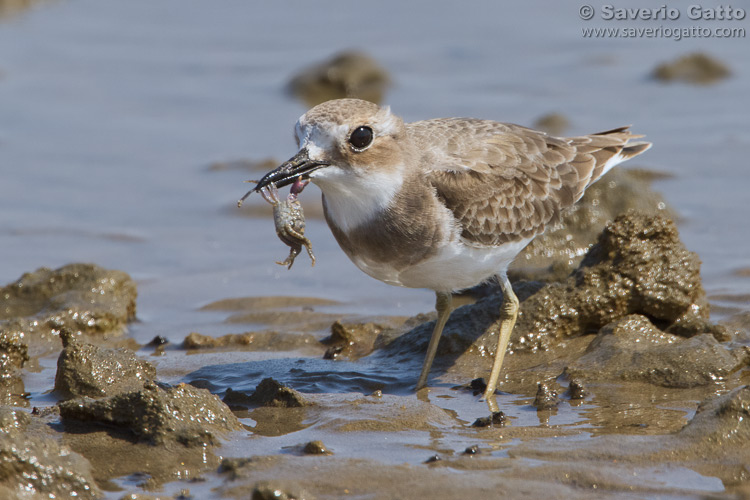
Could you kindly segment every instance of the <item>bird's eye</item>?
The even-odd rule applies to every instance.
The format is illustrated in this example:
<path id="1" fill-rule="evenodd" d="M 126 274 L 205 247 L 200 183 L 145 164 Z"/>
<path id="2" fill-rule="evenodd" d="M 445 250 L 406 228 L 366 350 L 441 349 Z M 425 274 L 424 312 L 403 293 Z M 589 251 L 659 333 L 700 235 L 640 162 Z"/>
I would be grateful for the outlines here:
<path id="1" fill-rule="evenodd" d="M 364 126 L 360 126 L 351 133 L 349 138 L 349 142 L 355 150 L 363 150 L 371 144 L 373 140 L 373 131 L 370 127 Z"/>

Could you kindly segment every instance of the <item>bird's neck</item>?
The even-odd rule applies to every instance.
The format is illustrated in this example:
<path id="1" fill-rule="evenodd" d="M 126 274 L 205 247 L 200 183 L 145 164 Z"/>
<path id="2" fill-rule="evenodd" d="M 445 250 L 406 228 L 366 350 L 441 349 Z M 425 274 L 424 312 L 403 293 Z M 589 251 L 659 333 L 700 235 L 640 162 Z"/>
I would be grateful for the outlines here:
<path id="1" fill-rule="evenodd" d="M 403 186 L 404 181 L 401 169 L 393 169 L 386 172 L 369 172 L 362 174 L 347 172 L 342 175 L 335 171 L 328 171 L 339 167 L 326 167 L 326 175 L 312 179 L 322 190 L 329 223 L 333 223 L 341 230 L 347 233 L 375 219 L 392 204 Z"/>

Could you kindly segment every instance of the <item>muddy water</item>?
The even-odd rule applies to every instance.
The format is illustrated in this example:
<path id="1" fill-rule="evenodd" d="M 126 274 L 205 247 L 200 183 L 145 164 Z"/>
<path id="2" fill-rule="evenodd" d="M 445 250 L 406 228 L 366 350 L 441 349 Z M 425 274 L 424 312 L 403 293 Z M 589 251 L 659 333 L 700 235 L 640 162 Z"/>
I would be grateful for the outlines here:
<path id="1" fill-rule="evenodd" d="M 53 406 L 69 396 L 54 391 L 59 352 L 54 325 L 24 350 L 11 351 L 6 401 L 25 415 L 34 407 L 51 409 L 31 418 L 3 412 L 3 429 L 29 437 L 28 451 L 54 456 L 60 445 L 78 453 L 65 464 L 80 474 L 68 485 L 115 499 L 131 493 L 171 498 L 187 488 L 194 497 L 245 497 L 254 489 L 303 497 L 506 496 L 711 498 L 747 494 L 747 393 L 739 388 L 750 381 L 744 363 L 750 289 L 746 223 L 747 79 L 750 60 L 743 39 L 582 39 L 581 28 L 603 21 L 580 21 L 577 6 L 483 4 L 480 12 L 455 3 L 391 5 L 367 13 L 335 3 L 267 5 L 261 10 L 248 3 L 41 1 L 30 10 L 13 9 L 0 23 L 0 154 L 4 166 L 0 193 L 1 283 L 10 283 L 42 266 L 56 269 L 72 262 L 91 262 L 127 273 L 137 284 L 137 319 L 120 332 L 118 324 L 80 339 L 104 349 L 130 349 L 154 367 L 159 386 L 139 382 L 81 409 Z M 301 195 L 318 264 L 311 268 L 303 255 L 290 272 L 274 263 L 289 252 L 276 238 L 266 203 L 251 199 L 243 212 L 234 206 L 266 157 L 280 161 L 294 154 L 290 128 L 306 107 L 283 89 L 298 70 L 352 48 L 366 51 L 390 73 L 385 101 L 408 120 L 463 115 L 529 124 L 552 111 L 569 118 L 568 135 L 632 123 L 656 145 L 633 166 L 663 173 L 651 186 L 664 198 L 638 206 L 653 212 L 672 210 L 684 246 L 701 260 L 701 284 L 712 312 L 695 296 L 699 320 L 669 322 L 648 311 L 624 309 L 614 323 L 563 336 L 511 357 L 498 400 L 506 422 L 488 427 L 471 426 L 488 411 L 467 384 L 487 373 L 480 329 L 449 336 L 427 392 L 410 391 L 418 372 L 433 298 L 429 292 L 388 287 L 361 274 L 344 258 L 322 220 L 314 186 Z M 655 66 L 695 51 L 710 53 L 728 66 L 732 76 L 710 86 L 659 82 L 650 77 Z M 150 412 L 145 435 L 142 420 L 123 417 L 122 406 L 210 408 L 226 422 L 201 434 Z M 582 248 L 565 242 L 549 251 L 572 261 L 546 272 L 538 251 L 518 278 L 564 278 L 582 257 Z M 250 399 L 268 376 L 299 392 L 304 404 L 285 408 L 284 398 Z M 669 369 L 686 371 L 671 346 L 684 348 L 689 362 L 701 358 L 704 378 L 670 376 Z M 346 326 L 356 349 L 322 343 L 337 320 Z M 492 291 L 463 316 L 492 322 Z M 122 372 L 152 373 L 125 354 L 111 363 L 125 363 Z M 83 328 L 61 309 L 47 306 L 66 326 L 76 331 Z M 224 415 L 202 388 L 225 400 L 234 416 Z M 577 213 L 584 222 L 606 217 L 590 207 Z M 14 318 L 40 318 L 43 310 L 14 311 Z M 309 453 L 318 439 L 331 454 Z M 729 334 L 714 327 L 721 319 L 731 326 Z M 570 392 L 571 381 L 583 385 L 583 394 Z M 653 349 L 633 352 L 633 341 Z M 167 344 L 145 345 L 159 335 Z M 675 25 L 690 26 L 684 15 Z"/>

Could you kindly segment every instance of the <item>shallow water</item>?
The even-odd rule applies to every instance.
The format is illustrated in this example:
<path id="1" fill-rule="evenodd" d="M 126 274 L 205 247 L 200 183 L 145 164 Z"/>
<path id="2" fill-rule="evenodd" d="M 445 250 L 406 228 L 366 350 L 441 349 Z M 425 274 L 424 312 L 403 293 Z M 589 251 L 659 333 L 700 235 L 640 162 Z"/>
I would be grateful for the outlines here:
<path id="1" fill-rule="evenodd" d="M 573 122 L 567 136 L 630 124 L 655 144 L 650 152 L 629 163 L 672 174 L 654 185 L 679 215 L 682 240 L 702 258 L 704 286 L 718 307 L 714 320 L 748 308 L 750 292 L 747 217 L 748 83 L 750 60 L 746 39 L 584 39 L 580 28 L 605 25 L 604 21 L 581 21 L 577 4 L 540 2 L 460 4 L 453 2 L 380 2 L 377 9 L 331 1 L 252 4 L 247 2 L 61 0 L 38 4 L 31 10 L 0 21 L 0 240 L 3 246 L 0 280 L 4 284 L 33 269 L 84 261 L 126 271 L 139 282 L 138 319 L 128 333 L 141 344 L 161 334 L 177 345 L 192 331 L 215 336 L 269 327 L 261 322 L 225 322 L 232 312 L 199 309 L 219 299 L 249 296 L 321 297 L 339 302 L 315 307 L 315 311 L 359 320 L 382 316 L 408 316 L 433 310 L 432 292 L 393 288 L 364 276 L 345 258 L 322 220 L 309 218 L 307 231 L 318 259 L 314 269 L 302 254 L 290 272 L 274 263 L 287 255 L 268 217 L 251 217 L 234 205 L 257 173 L 235 169 L 209 171 L 210 163 L 245 158 L 283 160 L 295 153 L 291 127 L 306 108 L 282 90 L 292 73 L 343 49 L 358 48 L 371 54 L 390 71 L 395 82 L 385 101 L 408 121 L 441 116 L 469 116 L 528 124 L 547 112 L 561 112 Z M 325 395 L 366 395 L 382 386 L 387 398 L 413 398 L 408 391 L 421 363 L 386 366 L 360 360 L 354 368 L 318 360 L 320 353 L 226 352 L 185 356 L 184 351 L 168 348 L 166 356 L 152 357 L 161 378 L 170 383 L 205 378 L 214 392 L 251 388 L 267 373 L 302 391 Z M 384 434 L 319 432 L 312 421 L 304 430 L 278 438 L 253 437 L 253 453 L 266 454 L 315 438 L 340 451 L 348 440 L 360 440 L 363 457 L 386 463 L 421 463 L 437 447 L 460 451 L 480 440 L 447 431 L 444 435 L 392 433 L 392 443 L 376 445 Z M 726 62 L 733 76 L 713 86 L 663 85 L 648 78 L 655 65 L 693 51 L 704 51 Z M 501 407 L 517 426 L 575 429 L 573 440 L 596 434 L 598 405 L 567 406 L 544 422 L 521 396 L 508 396 Z M 639 471 L 645 483 L 662 486 L 666 496 L 682 497 L 685 491 L 722 491 L 716 479 L 682 467 Z M 448 375 L 429 399 L 468 424 L 483 412 L 473 395 L 450 389 L 454 383 Z M 44 358 L 41 371 L 24 379 L 33 405 L 49 404 L 55 358 Z M 247 455 L 241 440 L 227 444 L 227 456 Z M 691 416 L 694 400 L 663 410 Z M 308 207 L 317 204 L 318 190 L 312 186 L 302 195 Z M 682 18 L 674 26 L 707 25 Z M 500 455 L 514 444 L 512 440 L 492 452 Z M 749 28 L 747 19 L 724 24 Z M 327 332 L 320 327 L 309 332 L 320 339 Z M 358 459 L 361 455 L 349 449 L 341 455 Z M 167 494 L 183 487 L 177 482 L 164 490 Z M 645 7 L 629 0 L 621 6 Z"/>

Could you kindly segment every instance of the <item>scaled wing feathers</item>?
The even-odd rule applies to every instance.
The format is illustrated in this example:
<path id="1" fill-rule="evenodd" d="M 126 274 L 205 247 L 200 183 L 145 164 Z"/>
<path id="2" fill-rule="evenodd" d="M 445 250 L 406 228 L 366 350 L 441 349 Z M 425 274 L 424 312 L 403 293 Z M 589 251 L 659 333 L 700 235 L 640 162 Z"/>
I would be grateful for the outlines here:
<path id="1" fill-rule="evenodd" d="M 452 151 L 454 155 L 426 153 L 434 166 L 427 176 L 438 196 L 453 213 L 466 243 L 477 245 L 493 245 L 530 238 L 542 232 L 546 226 L 558 219 L 561 212 L 579 200 L 587 186 L 596 180 L 612 166 L 647 149 L 648 143 L 627 144 L 629 139 L 641 137 L 631 134 L 626 127 L 597 134 L 573 138 L 557 138 L 520 126 L 487 121 L 463 119 L 430 120 L 431 138 L 419 137 L 423 122 L 413 123 L 414 135 L 421 140 L 440 140 L 447 145 L 442 151 Z M 462 140 L 461 130 L 469 126 L 475 129 L 470 140 Z"/>

